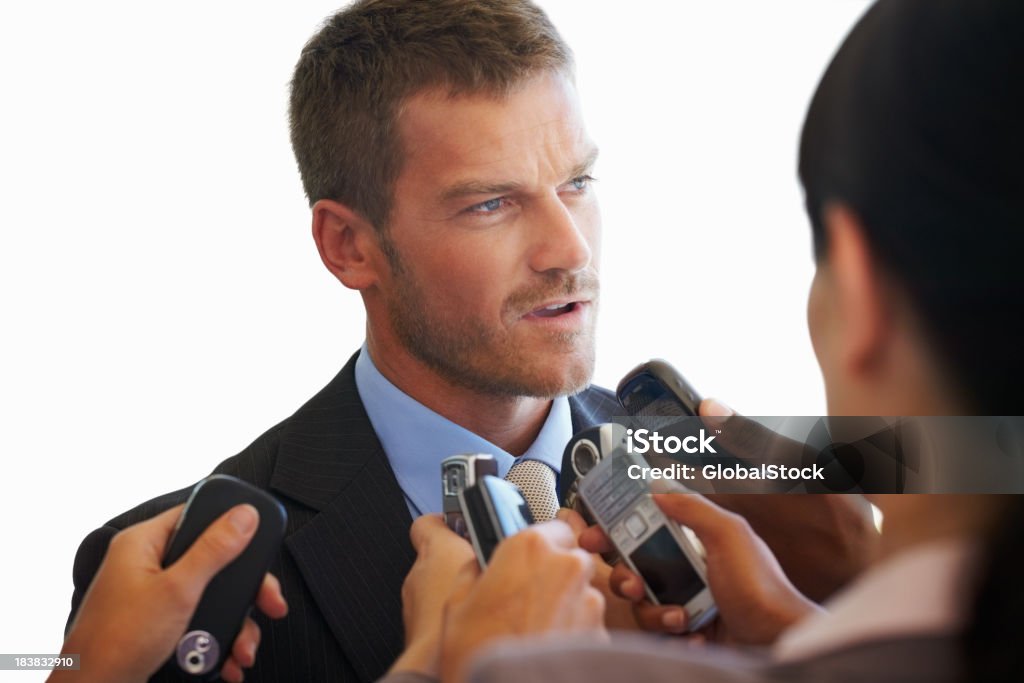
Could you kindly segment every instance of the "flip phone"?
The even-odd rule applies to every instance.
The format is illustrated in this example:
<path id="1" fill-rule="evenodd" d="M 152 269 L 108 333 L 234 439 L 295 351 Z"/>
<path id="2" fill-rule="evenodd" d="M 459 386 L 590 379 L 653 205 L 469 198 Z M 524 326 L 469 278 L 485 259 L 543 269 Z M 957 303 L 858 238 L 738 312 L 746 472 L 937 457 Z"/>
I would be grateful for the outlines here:
<path id="1" fill-rule="evenodd" d="M 491 454 L 457 454 L 444 459 L 441 464 L 442 478 L 442 508 L 446 523 L 450 529 L 464 538 L 468 538 L 468 531 L 459 500 L 459 493 L 467 487 L 475 486 L 485 475 L 497 476 L 497 462 Z"/>
<path id="2" fill-rule="evenodd" d="M 664 360 L 654 359 L 636 367 L 620 381 L 616 391 L 616 396 L 626 412 L 640 423 L 643 428 L 658 429 L 667 418 L 689 417 L 697 416 L 702 397 L 673 366 Z"/>
<path id="3" fill-rule="evenodd" d="M 534 519 L 527 503 L 518 487 L 496 476 L 485 475 L 473 486 L 464 489 L 458 494 L 459 501 L 468 530 L 468 534 L 481 568 L 485 569 L 490 558 L 499 542 L 534 523 Z"/>

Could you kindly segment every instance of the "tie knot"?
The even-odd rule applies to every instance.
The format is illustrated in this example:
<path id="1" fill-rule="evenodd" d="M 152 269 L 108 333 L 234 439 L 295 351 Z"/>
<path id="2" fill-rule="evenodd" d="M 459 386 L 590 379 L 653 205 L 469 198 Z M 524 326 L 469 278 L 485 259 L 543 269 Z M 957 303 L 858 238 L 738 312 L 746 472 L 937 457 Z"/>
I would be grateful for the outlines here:
<path id="1" fill-rule="evenodd" d="M 505 478 L 520 488 L 534 518 L 538 522 L 548 521 L 555 518 L 559 505 L 556 492 L 556 476 L 554 470 L 545 463 L 530 459 L 525 459 L 514 463 Z"/>

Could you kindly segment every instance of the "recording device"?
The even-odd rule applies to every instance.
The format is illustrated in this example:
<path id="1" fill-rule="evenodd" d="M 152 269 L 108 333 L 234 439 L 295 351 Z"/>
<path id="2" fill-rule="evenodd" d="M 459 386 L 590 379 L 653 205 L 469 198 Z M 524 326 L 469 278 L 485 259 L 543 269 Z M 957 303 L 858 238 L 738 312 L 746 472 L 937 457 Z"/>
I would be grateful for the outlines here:
<path id="1" fill-rule="evenodd" d="M 253 537 L 244 551 L 213 578 L 206 588 L 185 633 L 176 646 L 175 653 L 165 667 L 177 668 L 189 675 L 204 680 L 211 680 L 217 677 L 255 600 L 264 577 L 283 540 L 287 516 L 283 506 L 267 493 L 234 477 L 214 474 L 198 483 L 192 493 L 170 539 L 162 564 L 166 568 L 178 560 L 211 523 L 236 505 L 247 503 L 255 507 L 259 514 L 259 524 Z"/>
<path id="2" fill-rule="evenodd" d="M 625 428 L 616 423 L 604 423 L 580 431 L 571 438 L 564 450 L 557 491 L 560 503 L 564 507 L 575 510 L 581 514 L 589 525 L 596 523 L 578 497 L 578 482 L 593 469 L 599 461 L 608 456 L 618 446 L 623 446 L 626 438 Z"/>
<path id="3" fill-rule="evenodd" d="M 459 492 L 458 499 L 471 542 L 481 568 L 485 568 L 499 542 L 534 523 L 534 519 L 527 503 L 518 487 L 496 476 L 483 475 L 475 485 L 467 487 Z"/>
<path id="4" fill-rule="evenodd" d="M 468 531 L 459 500 L 459 493 L 466 488 L 474 486 L 486 475 L 497 476 L 498 472 L 496 459 L 490 454 L 457 454 L 444 459 L 441 464 L 443 512 L 447 526 L 453 531 L 463 537 L 468 539 Z"/>
<path id="5" fill-rule="evenodd" d="M 689 631 L 697 630 L 709 622 L 718 611 L 706 583 L 706 564 L 700 550 L 679 525 L 666 517 L 656 505 L 644 480 L 629 475 L 638 472 L 630 466 L 645 467 L 647 463 L 639 456 L 619 447 L 610 455 L 600 460 L 579 483 L 579 495 L 609 538 L 629 568 L 643 579 L 648 600 L 656 604 L 671 604 L 683 606 L 687 614 Z"/>
<path id="6" fill-rule="evenodd" d="M 674 367 L 664 360 L 654 359 L 636 367 L 620 381 L 615 394 L 627 414 L 635 418 L 643 428 L 656 429 L 663 426 L 667 418 L 690 417 L 697 416 L 702 398 L 699 394 Z"/>

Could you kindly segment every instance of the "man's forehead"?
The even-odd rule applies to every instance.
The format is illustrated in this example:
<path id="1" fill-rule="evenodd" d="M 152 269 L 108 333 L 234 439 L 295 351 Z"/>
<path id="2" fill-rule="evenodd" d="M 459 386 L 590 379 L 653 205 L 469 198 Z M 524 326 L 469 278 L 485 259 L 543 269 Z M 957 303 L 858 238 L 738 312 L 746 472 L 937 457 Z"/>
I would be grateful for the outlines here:
<path id="1" fill-rule="evenodd" d="M 399 131 L 406 163 L 426 164 L 441 172 L 443 167 L 486 170 L 488 166 L 513 164 L 518 161 L 528 165 L 542 157 L 546 163 L 568 166 L 578 165 L 594 154 L 594 145 L 587 136 L 575 88 L 569 78 L 553 73 L 535 77 L 507 95 L 477 94 L 451 96 L 441 88 L 424 91 L 408 99 L 399 118 Z"/>

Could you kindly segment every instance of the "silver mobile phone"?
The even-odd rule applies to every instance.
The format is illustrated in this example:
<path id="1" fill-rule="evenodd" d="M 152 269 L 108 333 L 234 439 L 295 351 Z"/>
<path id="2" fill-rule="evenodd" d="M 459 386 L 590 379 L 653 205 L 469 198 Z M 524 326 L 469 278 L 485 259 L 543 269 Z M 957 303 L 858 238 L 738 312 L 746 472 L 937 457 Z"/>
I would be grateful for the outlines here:
<path id="1" fill-rule="evenodd" d="M 476 485 L 485 475 L 497 476 L 497 462 L 491 454 L 457 454 L 444 459 L 441 464 L 443 506 L 442 510 L 448 527 L 463 537 L 468 539 L 468 531 L 459 501 L 459 493 L 465 489 Z"/>
<path id="2" fill-rule="evenodd" d="M 705 626 L 718 612 L 706 581 L 706 564 L 701 552 L 680 526 L 665 516 L 651 497 L 649 488 L 643 478 L 630 476 L 648 465 L 639 455 L 629 453 L 623 448 L 600 460 L 579 483 L 579 495 L 598 523 L 610 539 L 629 568 L 643 579 L 647 596 L 653 603 L 681 605 L 688 616 L 688 630 L 693 631 Z"/>

